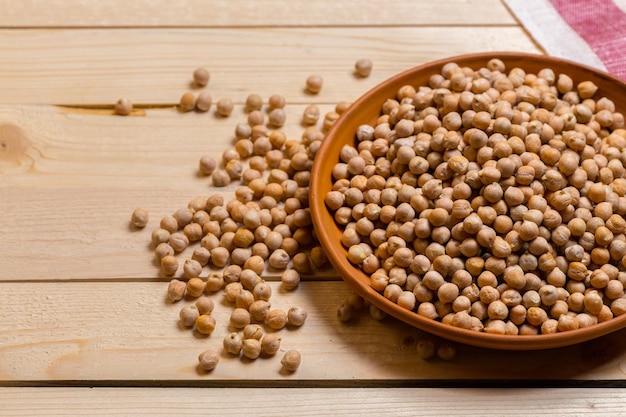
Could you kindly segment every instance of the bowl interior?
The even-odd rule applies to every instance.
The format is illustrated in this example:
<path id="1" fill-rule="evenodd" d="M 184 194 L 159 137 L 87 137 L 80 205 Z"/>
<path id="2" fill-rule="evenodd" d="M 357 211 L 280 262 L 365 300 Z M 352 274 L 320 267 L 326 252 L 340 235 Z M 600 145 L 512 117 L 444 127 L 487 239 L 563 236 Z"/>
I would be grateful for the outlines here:
<path id="1" fill-rule="evenodd" d="M 467 66 L 476 70 L 485 66 L 490 59 L 499 58 L 505 63 L 507 71 L 516 66 L 534 74 L 545 68 L 552 68 L 556 74 L 563 73 L 569 75 L 576 83 L 587 80 L 594 82 L 599 88 L 596 98 L 607 97 L 615 103 L 617 111 L 626 112 L 626 85 L 618 79 L 589 67 L 547 56 L 518 53 L 502 52 L 465 55 L 432 62 L 398 74 L 369 91 L 356 101 L 334 125 L 326 137 L 316 157 L 312 171 L 312 181 L 310 191 L 310 203 L 313 221 L 318 238 L 331 263 L 346 282 L 355 292 L 390 315 L 425 331 L 450 340 L 482 347 L 515 350 L 546 349 L 574 344 L 595 338 L 626 326 L 626 315 L 619 316 L 608 321 L 577 330 L 552 334 L 524 336 L 496 335 L 454 327 L 422 316 L 400 307 L 371 288 L 369 282 L 369 276 L 347 261 L 347 251 L 341 243 L 342 230 L 335 222 L 332 214 L 325 206 L 324 197 L 332 188 L 333 181 L 331 175 L 333 167 L 339 160 L 338 156 L 342 147 L 347 144 L 354 145 L 356 128 L 362 124 L 374 124 L 386 99 L 394 97 L 400 87 L 407 84 L 415 86 L 427 85 L 430 75 L 440 72 L 442 66 L 448 62 L 455 62 L 462 66 Z"/>

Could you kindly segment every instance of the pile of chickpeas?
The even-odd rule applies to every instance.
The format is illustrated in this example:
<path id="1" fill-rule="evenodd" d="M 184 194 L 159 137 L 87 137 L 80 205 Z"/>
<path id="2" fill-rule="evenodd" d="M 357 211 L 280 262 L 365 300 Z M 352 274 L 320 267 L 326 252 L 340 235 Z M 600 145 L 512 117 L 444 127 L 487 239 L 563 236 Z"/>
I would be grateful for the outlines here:
<path id="1" fill-rule="evenodd" d="M 369 275 L 371 287 L 390 300 L 418 315 L 454 326 L 494 334 L 521 335 L 547 334 L 584 328 L 626 313 L 626 219 L 626 134 L 624 117 L 610 100 L 597 94 L 598 87 L 588 80 L 576 84 L 567 74 L 558 74 L 548 67 L 533 75 L 520 68 L 506 68 L 500 59 L 491 59 L 484 68 L 471 69 L 449 62 L 423 86 L 404 85 L 382 107 L 380 116 L 374 125 L 361 125 L 355 133 L 355 145 L 343 147 L 333 171 L 333 188 L 324 199 L 343 231 L 342 239 L 349 261 Z"/>
<path id="2" fill-rule="evenodd" d="M 284 310 L 272 307 L 272 287 L 261 277 L 266 274 L 280 274 L 282 290 L 293 291 L 298 287 L 302 275 L 313 274 L 329 265 L 314 232 L 309 206 L 309 186 L 313 161 L 327 130 L 350 103 L 342 102 L 323 116 L 315 103 L 304 108 L 300 122 L 304 129 L 301 138 L 289 139 L 281 128 L 286 123 L 285 98 L 277 93 L 266 99 L 252 93 L 245 100 L 245 121 L 238 123 L 234 130 L 235 144 L 217 159 L 210 155 L 200 156 L 198 172 L 208 178 L 215 192 L 193 198 L 187 205 L 160 219 L 159 226 L 152 231 L 152 244 L 163 275 L 172 278 L 168 285 L 167 297 L 170 302 L 189 301 L 180 308 L 179 321 L 181 325 L 205 336 L 211 335 L 218 325 L 213 312 L 216 304 L 213 295 L 220 293 L 232 309 L 227 325 L 230 330 L 222 341 L 222 352 L 233 357 L 243 357 L 251 360 L 275 355 L 281 347 L 280 329 L 303 326 L 307 317 L 307 311 L 297 305 Z M 208 90 L 197 93 L 189 91 L 183 94 L 177 107 L 180 112 L 206 112 L 211 109 L 212 99 Z M 216 367 L 222 354 L 219 349 L 209 349 L 198 355 L 199 369 L 210 371 Z M 294 372 L 300 364 L 300 353 L 292 349 L 285 352 L 281 361 L 283 370 Z M 137 207 L 131 215 L 131 224 L 136 228 L 145 228 L 150 217 L 146 209 Z M 324 80 L 318 75 L 311 75 L 304 83 L 304 89 L 310 94 L 319 94 Z M 215 114 L 222 117 L 230 117 L 233 110 L 231 99 L 223 98 L 216 102 Z M 207 69 L 199 68 L 193 73 L 193 85 L 198 88 L 206 88 L 210 77 Z M 132 115 L 132 102 L 121 98 L 114 110 L 117 115 Z M 371 61 L 362 59 L 355 67 L 355 76 L 364 77 L 370 75 Z M 234 191 L 234 198 L 228 199 L 217 189 Z"/>

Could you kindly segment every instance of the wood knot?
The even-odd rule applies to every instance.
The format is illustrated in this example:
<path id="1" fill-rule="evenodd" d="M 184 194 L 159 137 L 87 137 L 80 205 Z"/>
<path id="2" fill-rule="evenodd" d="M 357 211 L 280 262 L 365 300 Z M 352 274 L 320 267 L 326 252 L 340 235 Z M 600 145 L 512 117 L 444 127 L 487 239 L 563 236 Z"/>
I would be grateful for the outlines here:
<path id="1" fill-rule="evenodd" d="M 29 140 L 21 127 L 11 123 L 0 124 L 0 162 L 12 165 L 21 165 L 25 156 L 27 150 L 29 146 Z"/>

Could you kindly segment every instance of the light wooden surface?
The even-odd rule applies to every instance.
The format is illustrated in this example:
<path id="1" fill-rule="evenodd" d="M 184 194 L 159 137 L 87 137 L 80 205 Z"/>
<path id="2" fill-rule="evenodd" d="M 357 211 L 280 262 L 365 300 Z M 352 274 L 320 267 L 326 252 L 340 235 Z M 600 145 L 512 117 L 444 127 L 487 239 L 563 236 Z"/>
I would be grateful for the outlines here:
<path id="1" fill-rule="evenodd" d="M 303 306 L 310 315 L 303 328 L 283 330 L 283 349 L 297 349 L 303 353 L 302 367 L 294 374 L 280 373 L 279 356 L 251 362 L 223 356 L 217 369 L 209 374 L 196 370 L 197 354 L 207 348 L 218 348 L 228 328 L 223 323 L 211 337 L 201 337 L 178 326 L 178 310 L 189 301 L 173 304 L 165 302 L 166 279 L 160 275 L 149 246 L 149 234 L 160 217 L 186 205 L 194 196 L 213 192 L 207 179 L 196 176 L 197 159 L 206 152 L 217 156 L 231 144 L 234 126 L 246 118 L 241 105 L 249 93 L 285 95 L 288 103 L 288 136 L 300 137 L 299 116 L 306 104 L 315 102 L 326 112 L 341 100 L 351 101 L 382 80 L 420 63 L 468 52 L 506 50 L 542 53 L 498 0 L 480 1 L 235 1 L 22 1 L 1 0 L 0 29 L 0 338 L 0 416 L 59 415 L 224 415 L 329 415 L 433 416 L 620 415 L 626 411 L 622 390 L 626 376 L 625 331 L 577 346 L 542 352 L 499 352 L 459 345 L 454 361 L 417 359 L 414 343 L 425 334 L 392 319 L 376 322 L 365 313 L 347 325 L 336 320 L 336 308 L 350 290 L 331 272 L 306 279 L 294 293 L 284 294 L 273 281 L 275 307 Z M 173 108 L 182 93 L 190 88 L 191 71 L 201 65 L 211 70 L 210 90 L 214 98 L 229 97 L 237 104 L 232 116 L 226 119 L 210 114 L 181 114 Z M 149 227 L 139 232 L 128 228 L 129 215 L 136 206 L 148 207 L 152 215 Z M 111 104 L 124 95 L 138 105 L 137 118 L 112 116 Z M 355 59 L 368 56 L 375 63 L 372 77 L 357 80 L 352 74 Z M 311 97 L 303 92 L 304 79 L 315 72 L 326 80 L 321 95 Z M 216 295 L 218 322 L 226 323 L 230 308 Z"/>

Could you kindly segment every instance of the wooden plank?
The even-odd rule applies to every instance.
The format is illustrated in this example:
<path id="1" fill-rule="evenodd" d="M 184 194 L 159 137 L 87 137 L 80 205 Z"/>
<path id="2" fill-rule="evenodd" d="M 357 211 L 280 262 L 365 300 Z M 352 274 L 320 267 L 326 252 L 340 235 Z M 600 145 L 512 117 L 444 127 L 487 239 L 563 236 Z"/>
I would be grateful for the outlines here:
<path id="1" fill-rule="evenodd" d="M 176 104 L 182 93 L 190 88 L 191 74 L 198 66 L 206 66 L 213 75 L 208 88 L 215 99 L 228 97 L 241 104 L 251 91 L 266 97 L 276 93 L 283 94 L 290 103 L 318 102 L 333 103 L 343 100 L 353 100 L 372 86 L 399 72 L 431 60 L 473 52 L 511 50 L 540 53 L 537 47 L 520 27 L 492 27 L 488 31 L 470 26 L 460 26 L 452 29 L 447 27 L 381 27 L 373 31 L 370 27 L 294 28 L 171 29 L 166 31 L 157 29 L 90 29 L 80 30 L 58 29 L 0 30 L 0 38 L 5 39 L 0 45 L 0 103 L 13 105 L 24 103 L 95 105 L 111 105 L 122 96 L 144 105 Z M 356 79 L 353 74 L 355 60 L 368 56 L 374 63 L 374 71 L 368 79 Z M 305 79 L 312 73 L 319 73 L 325 79 L 323 91 L 315 97 L 304 93 Z"/>
<path id="2" fill-rule="evenodd" d="M 295 292 L 281 293 L 278 283 L 271 283 L 274 294 L 271 299 L 273 308 L 301 307 L 308 311 L 307 321 L 302 328 L 282 330 L 281 352 L 295 348 L 302 353 L 302 364 L 295 374 L 280 373 L 280 356 L 249 361 L 223 355 L 215 371 L 209 374 L 196 370 L 197 355 L 206 349 L 221 350 L 223 336 L 229 332 L 228 321 L 232 306 L 222 301 L 221 293 L 213 295 L 216 306 L 214 313 L 218 326 L 210 337 L 202 337 L 178 325 L 178 310 L 192 300 L 171 304 L 165 301 L 166 282 L 66 282 L 62 283 L 0 283 L 3 300 L 0 307 L 0 382 L 20 382 L 70 381 L 88 385 L 104 381 L 108 384 L 157 382 L 179 384 L 184 382 L 218 386 L 244 386 L 263 387 L 286 384 L 366 386 L 370 384 L 426 385 L 433 386 L 446 381 L 539 381 L 559 381 L 567 386 L 572 381 L 623 381 L 626 376 L 626 346 L 622 343 L 626 330 L 580 345 L 544 351 L 520 352 L 496 351 L 457 345 L 457 356 L 453 361 L 423 360 L 416 356 L 415 342 L 426 336 L 413 328 L 390 318 L 377 322 L 364 312 L 354 322 L 342 323 L 336 319 L 336 308 L 349 292 L 344 282 L 303 282 Z"/>
<path id="3" fill-rule="evenodd" d="M 263 388 L 237 389 L 224 388 L 208 390 L 199 388 L 182 389 L 152 388 L 123 389 L 118 388 L 0 388 L 0 411 L 15 417 L 38 415 L 44 410 L 48 417 L 60 416 L 66 417 L 90 415 L 95 417 L 114 416 L 131 413 L 138 416 L 223 416 L 225 410 L 236 410 L 235 414 L 273 417 L 277 415 L 302 416 L 347 416 L 362 415 L 366 408 L 369 414 L 384 417 L 458 416 L 471 417 L 498 416 L 505 417 L 546 416 L 611 416 L 623 415 L 626 411 L 624 390 L 614 388 L 607 388 L 582 391 L 578 389 L 550 389 L 540 388 L 491 390 L 471 389 L 406 388 L 388 389 L 373 388 L 337 389 L 308 389 L 292 388 L 288 390 Z"/>
<path id="4" fill-rule="evenodd" d="M 272 0 L 260 2 L 250 0 L 234 2 L 226 0 L 219 0 L 208 3 L 200 0 L 185 0 L 174 3 L 164 0 L 145 0 L 129 2 L 122 0 L 95 2 L 88 0 L 55 0 L 47 1 L 27 0 L 18 2 L 1 0 L 0 7 L 3 12 L 0 18 L 0 27 L 209 27 L 242 26 L 338 26 L 439 25 L 515 25 L 515 20 L 498 0 L 480 0 L 461 1 L 447 0 L 434 2 L 425 0 L 399 0 L 391 4 L 383 0 L 377 0 L 365 2 L 324 0 L 313 2 L 302 0 L 290 1 L 288 8 L 282 0 Z M 58 19 L 61 12 L 64 19 Z"/>

